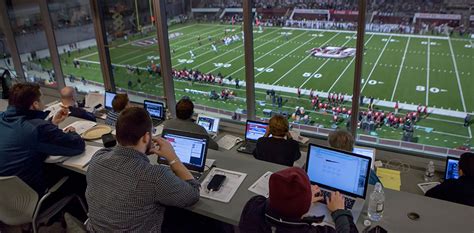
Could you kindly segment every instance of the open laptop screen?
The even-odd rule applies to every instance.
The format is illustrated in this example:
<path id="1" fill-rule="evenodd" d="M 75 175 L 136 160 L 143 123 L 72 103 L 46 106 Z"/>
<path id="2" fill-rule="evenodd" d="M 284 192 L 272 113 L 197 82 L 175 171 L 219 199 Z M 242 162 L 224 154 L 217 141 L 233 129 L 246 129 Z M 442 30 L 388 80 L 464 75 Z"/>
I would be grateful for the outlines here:
<path id="1" fill-rule="evenodd" d="M 144 107 L 149 113 L 152 119 L 164 119 L 164 105 L 163 103 L 146 100 L 144 102 Z"/>
<path id="2" fill-rule="evenodd" d="M 105 108 L 109 110 L 113 108 L 112 106 L 112 102 L 116 95 L 116 93 L 112 92 L 105 91 L 107 92 L 105 92 L 104 101 L 105 103 L 104 104 Z"/>
<path id="3" fill-rule="evenodd" d="M 371 164 L 371 169 L 374 169 L 375 155 L 375 150 L 374 148 L 358 147 L 354 147 L 353 152 L 354 153 L 359 155 L 363 155 L 372 159 Z"/>
<path id="4" fill-rule="evenodd" d="M 458 179 L 459 177 L 458 169 L 459 163 L 459 159 L 454 157 L 447 157 L 445 173 L 445 180 L 452 179 Z"/>
<path id="5" fill-rule="evenodd" d="M 209 117 L 210 116 L 199 115 L 197 120 L 197 124 L 205 128 L 206 130 L 207 131 L 211 133 L 217 133 L 218 131 L 219 123 L 220 119 L 219 118 Z"/>
<path id="6" fill-rule="evenodd" d="M 252 121 L 248 120 L 246 124 L 246 134 L 245 136 L 246 140 L 257 141 L 259 138 L 264 136 L 268 125 L 267 123 Z"/>
<path id="7" fill-rule="evenodd" d="M 310 181 L 322 187 L 339 191 L 350 196 L 363 198 L 365 199 L 369 173 L 370 169 L 371 158 L 359 155 L 353 153 L 340 151 L 325 147 L 310 144 L 308 152 L 306 168 Z"/>
<path id="8" fill-rule="evenodd" d="M 196 135 L 183 132 L 176 131 L 170 130 L 163 130 L 162 137 L 166 139 L 170 142 L 174 149 L 176 154 L 182 163 L 188 168 L 195 171 L 202 172 L 204 171 L 205 164 L 207 151 L 207 147 L 208 141 L 207 136 Z"/>

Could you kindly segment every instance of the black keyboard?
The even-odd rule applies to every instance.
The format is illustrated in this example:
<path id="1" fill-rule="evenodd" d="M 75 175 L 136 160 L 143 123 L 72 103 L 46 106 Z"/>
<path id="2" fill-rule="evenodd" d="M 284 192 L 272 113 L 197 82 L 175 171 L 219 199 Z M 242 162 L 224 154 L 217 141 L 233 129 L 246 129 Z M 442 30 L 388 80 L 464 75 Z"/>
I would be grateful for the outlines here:
<path id="1" fill-rule="evenodd" d="M 344 196 L 344 199 L 345 203 L 344 203 L 346 211 L 347 210 L 351 210 L 353 207 L 355 203 L 355 199 L 354 199 Z M 323 193 L 324 199 L 320 201 L 321 203 L 326 204 L 327 204 L 326 199 L 327 201 L 330 197 L 330 192 L 325 190 L 321 190 L 322 195 Z"/>
<path id="2" fill-rule="evenodd" d="M 152 119 L 152 122 L 153 126 L 157 126 L 160 125 L 163 121 L 164 120 L 156 119 Z"/>
<path id="3" fill-rule="evenodd" d="M 236 150 L 243 153 L 252 154 L 256 147 L 256 144 L 252 142 L 251 143 L 247 142 L 245 142 Z"/>
<path id="4" fill-rule="evenodd" d="M 202 176 L 202 173 L 198 172 L 190 171 L 192 175 L 195 179 L 199 181 Z"/>

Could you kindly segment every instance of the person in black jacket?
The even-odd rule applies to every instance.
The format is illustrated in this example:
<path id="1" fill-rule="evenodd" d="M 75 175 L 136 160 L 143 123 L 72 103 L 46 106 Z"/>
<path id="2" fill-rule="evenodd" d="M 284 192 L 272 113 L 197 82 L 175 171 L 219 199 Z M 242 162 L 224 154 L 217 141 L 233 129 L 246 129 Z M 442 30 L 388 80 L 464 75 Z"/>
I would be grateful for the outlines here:
<path id="1" fill-rule="evenodd" d="M 293 163 L 301 157 L 301 155 L 298 142 L 292 139 L 291 135 L 289 132 L 289 124 L 286 118 L 281 115 L 275 115 L 270 119 L 268 128 L 264 136 L 258 139 L 256 148 L 253 153 L 255 158 L 261 160 L 287 166 L 293 166 Z"/>
<path id="2" fill-rule="evenodd" d="M 460 157 L 458 169 L 459 169 L 459 178 L 446 180 L 442 183 L 427 191 L 425 195 L 429 197 L 440 199 L 461 204 L 472 206 L 474 207 L 474 153 L 467 152 L 461 155 Z"/>
<path id="3" fill-rule="evenodd" d="M 338 192 L 332 193 L 330 198 L 327 201 L 327 206 L 335 223 L 335 229 L 328 225 L 322 226 L 313 226 L 311 221 L 305 221 L 302 216 L 309 212 L 311 204 L 319 205 L 318 201 L 322 200 L 321 192 L 318 186 L 310 184 L 309 178 L 302 168 L 291 167 L 275 173 L 270 176 L 269 183 L 269 197 L 268 199 L 263 196 L 255 196 L 248 201 L 243 210 L 239 225 L 240 233 L 327 233 L 331 232 L 346 233 L 351 233 L 358 232 L 351 213 L 349 210 L 344 210 L 344 197 Z"/>
<path id="4" fill-rule="evenodd" d="M 44 106 L 40 98 L 41 94 L 39 85 L 30 83 L 24 83 L 14 85 L 10 91 L 9 104 L 6 111 L 0 114 L 0 176 L 17 176 L 36 191 L 40 194 L 44 193 L 47 187 L 60 177 L 52 177 L 53 173 L 45 174 L 44 164 L 44 160 L 50 155 L 74 156 L 82 153 L 85 149 L 85 144 L 81 137 L 75 132 L 74 128 L 70 127 L 64 130 L 59 129 L 57 125 L 66 119 L 68 115 L 67 109 L 60 109 L 50 121 L 43 120 L 50 112 L 43 112 Z"/>
<path id="5" fill-rule="evenodd" d="M 71 116 L 91 121 L 96 121 L 96 117 L 91 113 L 83 109 L 78 107 L 77 98 L 77 94 L 74 88 L 70 87 L 64 87 L 60 92 L 61 102 L 61 106 L 68 109 L 69 111 L 69 116 Z"/>

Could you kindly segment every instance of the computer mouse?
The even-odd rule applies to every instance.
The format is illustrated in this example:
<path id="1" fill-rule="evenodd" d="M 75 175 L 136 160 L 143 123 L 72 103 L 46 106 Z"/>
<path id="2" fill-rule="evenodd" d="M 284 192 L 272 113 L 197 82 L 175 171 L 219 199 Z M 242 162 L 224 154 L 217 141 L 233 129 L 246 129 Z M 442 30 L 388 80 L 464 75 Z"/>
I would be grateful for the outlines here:
<path id="1" fill-rule="evenodd" d="M 411 212 L 407 214 L 408 218 L 412 220 L 416 220 L 415 221 L 419 219 L 420 217 L 420 215 L 416 213 L 412 212 Z"/>

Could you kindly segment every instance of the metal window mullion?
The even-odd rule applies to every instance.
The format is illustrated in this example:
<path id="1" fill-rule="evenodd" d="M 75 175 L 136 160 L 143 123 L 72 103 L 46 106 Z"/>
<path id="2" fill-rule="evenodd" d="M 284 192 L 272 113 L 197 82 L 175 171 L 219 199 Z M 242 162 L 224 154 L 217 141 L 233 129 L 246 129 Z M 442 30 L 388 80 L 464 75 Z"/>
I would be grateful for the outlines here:
<path id="1" fill-rule="evenodd" d="M 1 19 L 0 22 L 2 23 L 1 27 L 3 28 L 3 32 L 5 35 L 6 41 L 6 45 L 9 49 L 12 60 L 16 74 L 17 78 L 22 82 L 26 82 L 26 79 L 22 65 L 20 56 L 15 37 L 10 22 L 7 8 L 6 1 L 0 0 L 0 15 Z"/>
<path id="2" fill-rule="evenodd" d="M 246 98 L 247 108 L 247 119 L 256 120 L 255 92 L 254 65 L 253 30 L 253 16 L 252 12 L 253 0 L 243 0 L 243 21 L 244 41 L 245 65 Z"/>

